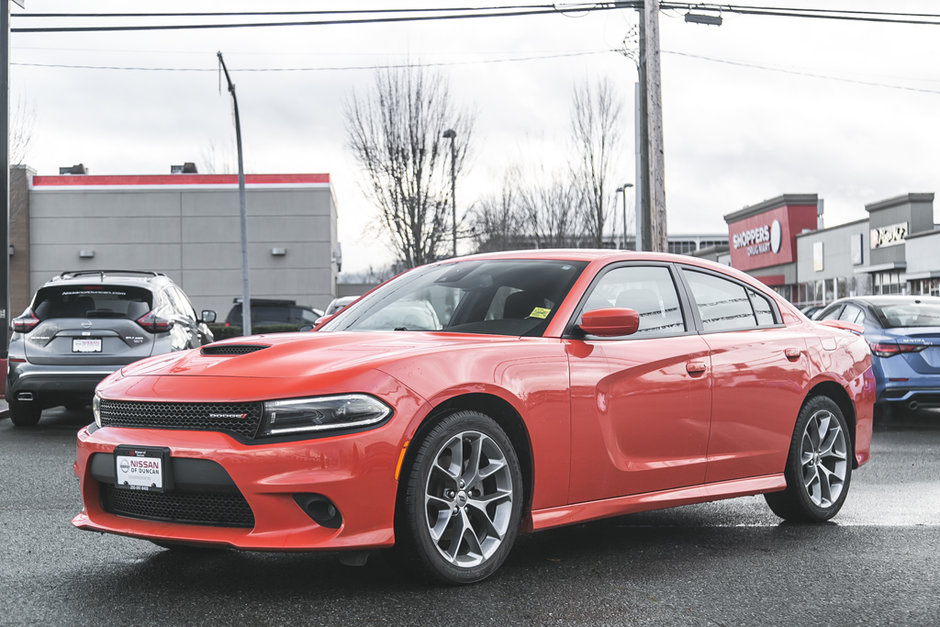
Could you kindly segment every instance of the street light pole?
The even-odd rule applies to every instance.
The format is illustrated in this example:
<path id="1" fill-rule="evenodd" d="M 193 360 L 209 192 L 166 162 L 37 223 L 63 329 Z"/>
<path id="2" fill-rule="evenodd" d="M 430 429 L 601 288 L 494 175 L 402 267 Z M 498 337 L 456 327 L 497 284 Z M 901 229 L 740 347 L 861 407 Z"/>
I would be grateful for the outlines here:
<path id="1" fill-rule="evenodd" d="M 239 113 L 235 87 L 231 80 L 221 52 L 220 50 L 217 55 L 227 82 L 229 91 L 232 97 L 234 112 L 234 118 L 236 134 L 240 215 L 242 287 L 242 335 L 251 335 L 251 316 L 250 293 L 247 247 L 247 218 L 245 181 Z"/>
<path id="2" fill-rule="evenodd" d="M 623 215 L 623 242 L 622 247 L 626 250 L 627 230 L 627 189 L 633 187 L 633 183 L 625 183 L 616 189 L 617 193 L 622 193 Z"/>
<path id="3" fill-rule="evenodd" d="M 456 171 L 455 167 L 456 159 L 456 146 L 455 148 L 456 132 L 454 129 L 448 129 L 441 135 L 450 140 L 451 156 L 451 183 L 452 213 L 452 251 L 453 257 L 457 257 L 456 215 Z"/>

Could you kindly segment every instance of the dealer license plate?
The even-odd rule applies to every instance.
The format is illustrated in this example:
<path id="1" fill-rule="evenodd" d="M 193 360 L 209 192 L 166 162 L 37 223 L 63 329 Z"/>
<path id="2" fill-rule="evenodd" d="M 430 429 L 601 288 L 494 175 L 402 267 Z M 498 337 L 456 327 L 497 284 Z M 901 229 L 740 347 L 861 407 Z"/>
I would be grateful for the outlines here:
<path id="1" fill-rule="evenodd" d="M 73 353 L 91 353 L 102 352 L 102 342 L 101 338 L 73 338 L 72 343 L 72 349 Z"/>
<path id="2" fill-rule="evenodd" d="M 114 452 L 116 485 L 122 488 L 163 492 L 167 487 L 167 479 L 166 475 L 169 457 L 169 449 L 140 447 L 123 445 L 115 448 Z"/>

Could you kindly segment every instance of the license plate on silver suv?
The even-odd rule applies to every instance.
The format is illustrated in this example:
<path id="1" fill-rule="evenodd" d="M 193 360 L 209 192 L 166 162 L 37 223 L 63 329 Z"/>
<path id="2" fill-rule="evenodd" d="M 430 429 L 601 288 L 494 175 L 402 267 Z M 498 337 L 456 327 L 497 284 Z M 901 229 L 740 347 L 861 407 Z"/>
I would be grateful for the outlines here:
<path id="1" fill-rule="evenodd" d="M 102 338 L 72 338 L 72 353 L 95 353 L 102 352 Z"/>

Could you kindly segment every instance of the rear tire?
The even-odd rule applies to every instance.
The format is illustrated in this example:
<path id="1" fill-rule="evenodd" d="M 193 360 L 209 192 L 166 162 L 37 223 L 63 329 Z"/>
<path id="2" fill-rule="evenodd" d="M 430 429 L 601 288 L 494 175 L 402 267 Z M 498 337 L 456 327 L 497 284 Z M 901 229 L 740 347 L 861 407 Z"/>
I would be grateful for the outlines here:
<path id="1" fill-rule="evenodd" d="M 417 445 L 417 452 L 406 473 L 404 499 L 399 505 L 396 552 L 399 559 L 409 565 L 416 566 L 433 579 L 452 584 L 467 584 L 483 580 L 497 570 L 506 559 L 518 534 L 523 504 L 523 482 L 521 468 L 511 441 L 499 425 L 490 417 L 475 411 L 459 411 L 439 421 Z"/>
<path id="2" fill-rule="evenodd" d="M 37 401 L 24 402 L 9 400 L 8 404 L 11 422 L 17 426 L 33 426 L 37 424 L 41 417 L 42 407 L 35 402 Z"/>
<path id="3" fill-rule="evenodd" d="M 765 499 L 774 513 L 785 520 L 795 522 L 823 522 L 833 517 L 841 508 L 848 493 L 852 469 L 852 442 L 846 421 L 839 406 L 830 398 L 817 395 L 806 402 L 798 415 L 786 463 L 785 475 L 787 487 L 784 491 L 765 494 Z"/>

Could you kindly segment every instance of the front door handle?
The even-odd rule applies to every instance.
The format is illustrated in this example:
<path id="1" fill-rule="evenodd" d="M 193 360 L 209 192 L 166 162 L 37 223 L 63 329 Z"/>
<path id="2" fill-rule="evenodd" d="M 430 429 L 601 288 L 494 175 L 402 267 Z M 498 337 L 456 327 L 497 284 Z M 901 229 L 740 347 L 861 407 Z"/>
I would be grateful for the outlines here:
<path id="1" fill-rule="evenodd" d="M 705 362 L 697 361 L 690 361 L 692 362 L 687 362 L 686 367 L 688 373 L 693 376 L 703 374 L 706 370 L 706 366 Z"/>
<path id="2" fill-rule="evenodd" d="M 786 348 L 785 351 L 786 358 L 791 361 L 795 361 L 799 359 L 802 353 L 801 349 L 795 348 Z"/>

